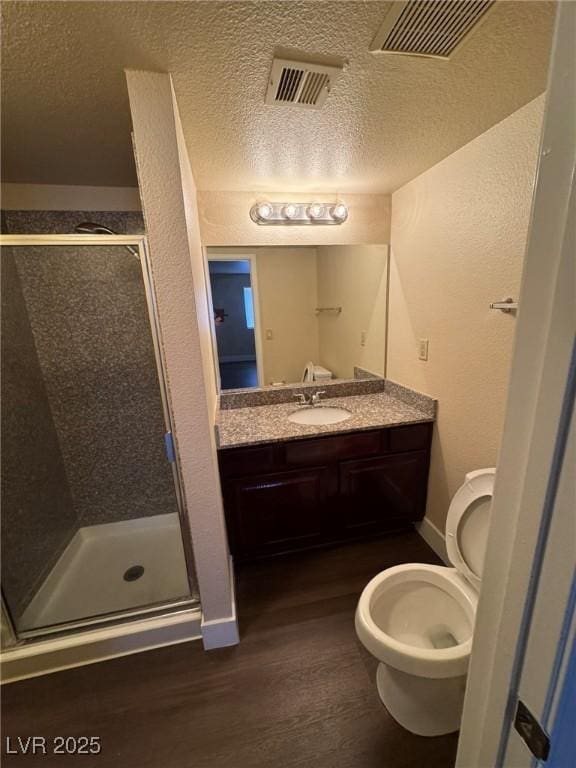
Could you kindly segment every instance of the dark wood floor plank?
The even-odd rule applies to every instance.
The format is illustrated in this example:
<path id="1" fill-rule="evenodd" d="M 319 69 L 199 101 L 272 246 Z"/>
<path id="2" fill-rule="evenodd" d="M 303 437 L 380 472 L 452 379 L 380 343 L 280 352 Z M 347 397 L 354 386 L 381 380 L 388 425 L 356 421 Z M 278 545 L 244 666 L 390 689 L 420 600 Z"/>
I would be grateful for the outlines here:
<path id="1" fill-rule="evenodd" d="M 401 562 L 439 562 L 432 552 L 416 534 L 400 534 L 382 539 L 241 566 L 237 574 L 237 593 L 242 641 L 237 647 L 205 653 L 199 642 L 179 645 L 4 686 L 3 693 L 3 735 L 100 735 L 103 747 L 101 756 L 3 757 L 3 766 L 23 765 L 53 768 L 78 765 L 87 768 L 373 768 L 450 768 L 455 763 L 456 735 L 426 740 L 409 734 L 396 724 L 379 701 L 375 684 L 376 661 L 359 645 L 352 622 L 358 597 L 368 580 L 382 569 Z"/>

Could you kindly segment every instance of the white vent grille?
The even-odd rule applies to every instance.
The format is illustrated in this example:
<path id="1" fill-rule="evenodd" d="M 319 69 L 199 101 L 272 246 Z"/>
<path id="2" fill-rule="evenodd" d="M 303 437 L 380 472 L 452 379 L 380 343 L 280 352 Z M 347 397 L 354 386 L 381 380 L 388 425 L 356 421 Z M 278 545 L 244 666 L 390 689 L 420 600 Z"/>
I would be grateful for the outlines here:
<path id="1" fill-rule="evenodd" d="M 342 67 L 306 63 L 274 58 L 266 96 L 266 104 L 287 105 L 318 109 L 322 107 L 334 84 L 342 72 Z"/>
<path id="2" fill-rule="evenodd" d="M 433 57 L 447 59 L 451 57 L 464 40 L 485 16 L 495 3 L 495 0 L 407 0 L 407 2 L 395 2 L 373 42 L 370 49 L 387 53 Z"/>

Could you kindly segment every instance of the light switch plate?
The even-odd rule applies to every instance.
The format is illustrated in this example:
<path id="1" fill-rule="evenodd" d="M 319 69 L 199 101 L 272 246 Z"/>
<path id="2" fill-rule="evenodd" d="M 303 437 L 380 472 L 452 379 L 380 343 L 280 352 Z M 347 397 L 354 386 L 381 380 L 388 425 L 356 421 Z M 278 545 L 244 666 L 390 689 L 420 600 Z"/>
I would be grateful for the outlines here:
<path id="1" fill-rule="evenodd" d="M 428 361 L 429 339 L 420 339 L 418 346 L 418 359 L 424 361 Z"/>

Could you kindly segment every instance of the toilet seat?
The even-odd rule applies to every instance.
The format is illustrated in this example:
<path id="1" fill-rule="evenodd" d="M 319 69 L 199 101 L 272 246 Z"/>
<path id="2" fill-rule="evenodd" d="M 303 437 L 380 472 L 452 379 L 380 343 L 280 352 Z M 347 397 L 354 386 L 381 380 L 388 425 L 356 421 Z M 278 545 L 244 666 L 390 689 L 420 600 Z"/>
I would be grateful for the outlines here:
<path id="1" fill-rule="evenodd" d="M 359 600 L 355 621 L 357 634 L 364 645 L 378 660 L 408 674 L 432 678 L 447 678 L 466 674 L 471 647 L 477 600 L 477 594 L 453 568 L 423 564 L 405 564 L 387 569 L 372 579 L 365 588 Z M 439 627 L 452 635 L 457 644 L 442 648 L 434 647 L 429 636 Z"/>
<path id="2" fill-rule="evenodd" d="M 466 475 L 464 484 L 457 490 L 451 502 L 448 512 L 446 526 L 446 547 L 449 560 L 454 566 L 476 590 L 480 589 L 486 547 L 490 520 L 490 511 L 496 469 L 490 468 L 471 472 Z"/>

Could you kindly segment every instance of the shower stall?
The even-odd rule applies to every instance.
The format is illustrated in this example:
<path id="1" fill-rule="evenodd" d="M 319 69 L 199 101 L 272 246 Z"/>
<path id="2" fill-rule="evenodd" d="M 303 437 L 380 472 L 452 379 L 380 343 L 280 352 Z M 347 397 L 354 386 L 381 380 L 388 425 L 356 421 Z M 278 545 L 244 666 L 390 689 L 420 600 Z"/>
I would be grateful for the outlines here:
<path id="1" fill-rule="evenodd" d="M 123 625 L 145 618 L 160 620 L 199 606 L 192 551 L 172 430 L 169 395 L 165 377 L 157 312 L 145 236 L 110 234 L 103 229 L 94 234 L 1 235 L 2 309 L 1 404 L 2 454 L 2 607 L 4 643 L 16 648 L 60 637 L 74 637 L 95 629 Z"/>

